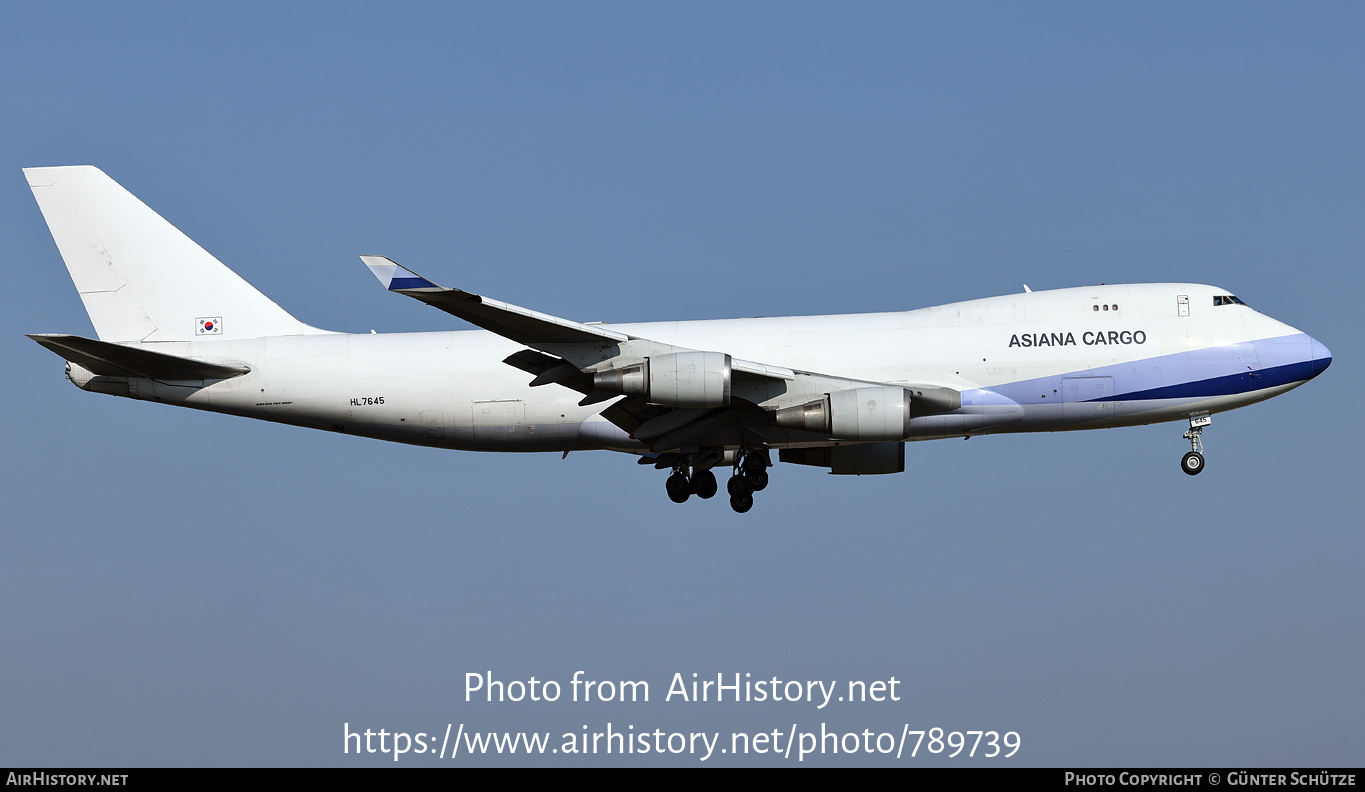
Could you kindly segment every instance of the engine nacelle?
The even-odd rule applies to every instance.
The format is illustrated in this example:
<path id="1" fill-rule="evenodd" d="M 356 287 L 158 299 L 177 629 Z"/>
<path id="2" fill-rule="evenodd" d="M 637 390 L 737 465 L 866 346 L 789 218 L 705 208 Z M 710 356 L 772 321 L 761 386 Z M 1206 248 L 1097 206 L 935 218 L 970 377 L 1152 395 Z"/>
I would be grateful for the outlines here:
<path id="1" fill-rule="evenodd" d="M 728 405 L 731 399 L 732 368 L 730 355 L 716 352 L 690 351 L 651 356 L 638 363 L 594 374 L 594 386 L 597 390 L 647 398 L 650 403 L 682 407 L 716 407 Z"/>
<path id="2" fill-rule="evenodd" d="M 888 386 L 870 386 L 834 392 L 817 401 L 778 410 L 774 419 L 779 427 L 826 434 L 839 439 L 870 441 L 902 440 L 909 435 L 912 397 L 904 388 Z"/>
<path id="3" fill-rule="evenodd" d="M 835 392 L 830 395 L 831 433 L 835 438 L 857 440 L 901 440 L 908 436 L 911 416 L 911 396 L 905 389 L 897 387 L 875 386 Z"/>

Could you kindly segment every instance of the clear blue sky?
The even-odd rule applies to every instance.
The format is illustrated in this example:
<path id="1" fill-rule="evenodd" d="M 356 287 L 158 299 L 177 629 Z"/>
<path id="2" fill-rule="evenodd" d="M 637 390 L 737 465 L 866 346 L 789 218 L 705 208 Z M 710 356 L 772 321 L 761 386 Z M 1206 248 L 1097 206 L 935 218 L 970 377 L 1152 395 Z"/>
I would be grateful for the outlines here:
<path id="1" fill-rule="evenodd" d="M 696 731 L 925 728 L 1018 730 L 1025 747 L 1011 763 L 1057 765 L 1360 765 L 1365 714 L 1360 307 L 1365 246 L 1365 10 L 1358 4 L 595 4 L 41 4 L 3 6 L 0 247 L 9 277 L 0 299 L 6 407 L 0 420 L 0 765 L 394 764 L 342 754 L 342 724 L 409 732 L 470 728 L 581 732 L 581 726 Z M 578 320 L 614 321 L 899 310 L 1016 291 L 1107 282 L 1188 281 L 1218 284 L 1329 345 L 1336 361 L 1320 379 L 1279 399 L 1214 418 L 1203 476 L 1179 473 L 1182 425 L 911 444 L 905 475 L 850 479 L 783 464 L 751 514 L 736 517 L 723 502 L 669 504 L 660 474 L 608 452 L 508 457 L 412 448 L 83 393 L 64 381 L 61 361 L 21 334 L 92 331 L 19 168 L 94 163 L 303 320 L 335 330 L 393 332 L 459 328 L 454 319 L 380 290 L 355 254 L 384 253 L 439 281 Z M 674 672 L 802 679 L 900 679 L 901 702 L 818 711 L 805 704 L 685 705 L 660 701 Z M 631 705 L 465 704 L 464 673 L 491 670 L 501 679 L 647 679 L 655 702 Z M 570 762 L 651 764 L 656 756 Z M 899 764 L 991 764 L 929 757 Z M 464 763 L 408 756 L 408 765 Z"/>

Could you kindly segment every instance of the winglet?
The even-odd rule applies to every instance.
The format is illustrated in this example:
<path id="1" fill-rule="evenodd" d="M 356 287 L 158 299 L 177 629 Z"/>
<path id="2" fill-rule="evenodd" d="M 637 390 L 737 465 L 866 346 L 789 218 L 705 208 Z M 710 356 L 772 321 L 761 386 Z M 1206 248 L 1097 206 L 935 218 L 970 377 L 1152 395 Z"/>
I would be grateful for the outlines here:
<path id="1" fill-rule="evenodd" d="M 374 255 L 360 255 L 361 259 L 371 271 L 388 290 L 393 291 L 427 288 L 441 288 L 437 285 L 386 257 Z"/>

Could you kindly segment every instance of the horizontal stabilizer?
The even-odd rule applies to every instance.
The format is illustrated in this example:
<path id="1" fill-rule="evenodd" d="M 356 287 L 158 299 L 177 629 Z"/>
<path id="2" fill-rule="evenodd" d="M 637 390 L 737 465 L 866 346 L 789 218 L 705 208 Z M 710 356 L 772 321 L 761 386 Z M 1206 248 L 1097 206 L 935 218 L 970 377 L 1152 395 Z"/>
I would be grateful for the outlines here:
<path id="1" fill-rule="evenodd" d="M 218 380 L 244 375 L 251 370 L 246 367 L 211 363 L 72 335 L 52 334 L 33 334 L 28 337 L 70 362 L 74 363 L 96 375 L 143 378 L 165 381 Z"/>

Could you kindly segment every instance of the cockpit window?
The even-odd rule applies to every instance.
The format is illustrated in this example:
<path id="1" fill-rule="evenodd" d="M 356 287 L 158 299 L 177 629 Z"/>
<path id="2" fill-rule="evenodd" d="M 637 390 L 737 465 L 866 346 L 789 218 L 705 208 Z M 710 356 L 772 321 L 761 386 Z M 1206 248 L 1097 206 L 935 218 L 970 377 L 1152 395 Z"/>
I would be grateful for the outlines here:
<path id="1" fill-rule="evenodd" d="M 1228 305 L 1247 305 L 1241 300 L 1235 296 L 1227 295 L 1214 295 L 1213 300 L 1215 306 Z"/>

